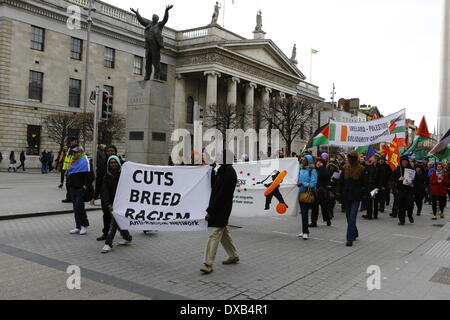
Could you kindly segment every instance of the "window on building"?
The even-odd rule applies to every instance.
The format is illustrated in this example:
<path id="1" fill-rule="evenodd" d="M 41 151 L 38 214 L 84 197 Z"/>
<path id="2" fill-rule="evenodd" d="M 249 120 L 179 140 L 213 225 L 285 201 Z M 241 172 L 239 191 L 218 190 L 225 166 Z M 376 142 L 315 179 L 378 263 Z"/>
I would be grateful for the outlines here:
<path id="1" fill-rule="evenodd" d="M 134 66 L 133 73 L 137 75 L 142 75 L 143 71 L 143 57 L 137 56 L 135 56 L 134 59 Z"/>
<path id="2" fill-rule="evenodd" d="M 104 90 L 108 91 L 109 94 L 111 98 L 110 99 L 110 108 L 109 112 L 112 113 L 113 109 L 114 93 L 114 88 L 115 87 L 111 86 L 104 85 Z"/>
<path id="3" fill-rule="evenodd" d="M 41 126 L 32 125 L 28 125 L 27 128 L 27 154 L 30 155 L 39 155 L 40 151 L 40 144 Z"/>
<path id="4" fill-rule="evenodd" d="M 36 100 L 40 102 L 42 102 L 43 81 L 43 74 L 42 72 L 30 71 L 29 80 L 29 99 Z"/>
<path id="5" fill-rule="evenodd" d="M 167 81 L 168 65 L 163 63 L 160 63 L 160 80 L 165 81 Z"/>
<path id="6" fill-rule="evenodd" d="M 45 31 L 45 29 L 39 27 L 33 26 L 31 26 L 31 49 L 42 51 L 44 51 Z"/>
<path id="7" fill-rule="evenodd" d="M 71 58 L 77 60 L 82 60 L 82 54 L 83 42 L 81 39 L 73 38 L 72 36 L 71 51 Z"/>
<path id="8" fill-rule="evenodd" d="M 81 80 L 73 79 L 71 77 L 69 84 L 69 107 L 78 108 L 80 108 L 81 94 Z"/>
<path id="9" fill-rule="evenodd" d="M 115 49 L 109 48 L 110 47 L 105 47 L 104 65 L 106 67 L 110 68 L 114 68 L 115 56 Z"/>
<path id="10" fill-rule="evenodd" d="M 194 101 L 193 97 L 189 96 L 187 102 L 187 112 L 186 123 L 192 124 L 194 121 Z"/>

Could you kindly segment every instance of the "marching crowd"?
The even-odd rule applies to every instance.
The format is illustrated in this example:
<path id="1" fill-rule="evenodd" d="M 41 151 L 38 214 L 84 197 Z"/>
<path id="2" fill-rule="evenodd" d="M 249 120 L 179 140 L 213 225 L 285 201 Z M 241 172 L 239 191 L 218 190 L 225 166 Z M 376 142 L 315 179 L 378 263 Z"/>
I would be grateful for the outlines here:
<path id="1" fill-rule="evenodd" d="M 378 219 L 379 215 L 392 203 L 391 217 L 399 220 L 398 225 L 405 225 L 407 217 L 410 223 L 414 223 L 414 205 L 416 209 L 416 215 L 420 217 L 424 203 L 432 205 L 433 219 L 443 218 L 448 195 L 450 199 L 450 165 L 426 160 L 420 162 L 402 155 L 399 166 L 393 171 L 384 157 L 378 154 L 366 161 L 364 157 L 360 157 L 355 150 L 346 155 L 340 152 L 335 157 L 323 152 L 320 157 L 315 157 L 309 152 L 301 156 L 292 155 L 299 159 L 298 189 L 302 230 L 298 237 L 308 240 L 311 228 L 317 228 L 320 212 L 326 225 L 331 227 L 337 206 L 346 214 L 347 224 L 346 245 L 351 246 L 358 237 L 357 218 L 359 211 L 367 211 L 362 217 L 368 220 Z M 89 223 L 85 208 L 85 202 L 100 198 L 103 215 L 103 224 L 102 235 L 96 239 L 105 243 L 101 253 L 107 253 L 112 250 L 115 234 L 119 231 L 123 239 L 118 245 L 127 245 L 133 240 L 129 231 L 120 229 L 112 214 L 114 200 L 124 160 L 118 154 L 115 145 L 99 145 L 97 152 L 97 165 L 95 171 L 76 137 L 70 137 L 69 142 L 57 160 L 61 175 L 60 189 L 66 181 L 66 199 L 61 201 L 73 203 L 75 226 L 69 233 L 86 235 Z M 211 181 L 212 190 L 205 218 L 212 229 L 205 251 L 203 268 L 199 269 L 206 274 L 211 273 L 219 242 L 230 256 L 222 264 L 235 264 L 240 260 L 227 227 L 233 204 L 233 195 L 237 182 L 237 176 L 232 164 L 213 165 Z M 226 150 L 225 159 L 234 159 L 233 155 Z M 416 172 L 410 182 L 411 171 Z M 203 161 L 202 165 L 208 165 Z"/>
<path id="2" fill-rule="evenodd" d="M 417 209 L 415 214 L 420 217 L 424 202 L 431 205 L 433 214 L 432 219 L 444 218 L 444 210 L 446 206 L 447 194 L 450 199 L 450 166 L 445 163 L 433 162 L 426 160 L 419 162 L 402 155 L 400 166 L 392 170 L 383 156 L 377 155 L 366 161 L 364 157 L 360 157 L 356 151 L 352 151 L 346 156 L 341 153 L 331 159 L 326 152 L 316 159 L 310 154 L 298 157 L 301 167 L 298 180 L 300 209 L 302 218 L 302 232 L 298 236 L 307 240 L 310 232 L 309 228 L 317 227 L 317 223 L 320 207 L 324 221 L 330 226 L 337 201 L 341 204 L 341 209 L 346 215 L 348 225 L 346 246 L 352 246 L 359 235 L 356 223 L 358 211 L 366 211 L 362 218 L 369 220 L 378 219 L 379 213 L 385 212 L 385 208 L 391 203 L 391 194 L 393 199 L 391 217 L 399 220 L 398 225 L 405 225 L 407 216 L 410 223 L 414 223 L 414 204 Z M 416 171 L 412 181 L 406 181 L 404 172 L 408 169 Z M 308 212 L 312 208 L 311 219 Z"/>

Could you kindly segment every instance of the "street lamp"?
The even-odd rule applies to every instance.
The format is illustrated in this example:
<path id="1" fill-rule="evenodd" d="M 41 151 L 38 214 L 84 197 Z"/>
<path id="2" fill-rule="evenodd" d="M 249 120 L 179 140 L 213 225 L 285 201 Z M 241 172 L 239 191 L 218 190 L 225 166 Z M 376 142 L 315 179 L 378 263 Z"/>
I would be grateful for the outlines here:
<path id="1" fill-rule="evenodd" d="M 89 0 L 88 6 L 87 7 L 83 7 L 83 9 L 87 11 L 88 16 L 86 22 L 87 20 L 87 34 L 86 57 L 85 70 L 84 93 L 84 107 L 83 111 L 86 115 L 87 110 L 88 100 L 88 91 L 89 85 L 88 87 L 89 73 L 89 62 L 90 42 L 90 38 L 92 22 L 93 22 L 92 16 L 92 12 L 96 12 L 96 8 L 93 5 L 93 0 Z M 85 150 L 85 147 L 86 129 L 84 123 L 83 125 L 83 146 Z M 93 144 L 95 147 L 95 142 L 94 140 Z"/>

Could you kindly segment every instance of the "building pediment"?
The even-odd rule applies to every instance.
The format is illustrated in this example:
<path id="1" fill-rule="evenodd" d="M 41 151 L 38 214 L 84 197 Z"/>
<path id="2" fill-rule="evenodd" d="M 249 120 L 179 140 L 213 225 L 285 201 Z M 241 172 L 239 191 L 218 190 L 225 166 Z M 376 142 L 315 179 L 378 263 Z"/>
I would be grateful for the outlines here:
<path id="1" fill-rule="evenodd" d="M 301 72 L 279 48 L 270 40 L 245 40 L 241 41 L 231 41 L 221 44 L 221 47 L 234 53 L 268 66 L 279 70 L 304 80 L 305 76 Z"/>

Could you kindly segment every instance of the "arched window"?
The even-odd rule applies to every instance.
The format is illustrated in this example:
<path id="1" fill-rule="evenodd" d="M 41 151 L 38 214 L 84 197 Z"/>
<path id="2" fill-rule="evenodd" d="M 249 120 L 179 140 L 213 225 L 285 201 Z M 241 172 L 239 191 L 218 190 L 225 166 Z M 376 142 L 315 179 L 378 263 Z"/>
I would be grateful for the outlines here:
<path id="1" fill-rule="evenodd" d="M 194 101 L 193 97 L 189 96 L 187 102 L 187 114 L 186 123 L 188 123 L 192 124 L 194 121 Z"/>

